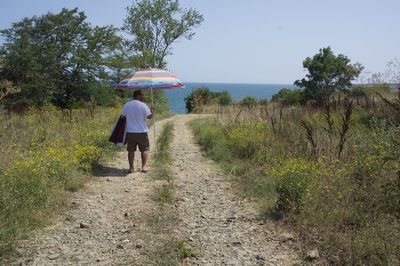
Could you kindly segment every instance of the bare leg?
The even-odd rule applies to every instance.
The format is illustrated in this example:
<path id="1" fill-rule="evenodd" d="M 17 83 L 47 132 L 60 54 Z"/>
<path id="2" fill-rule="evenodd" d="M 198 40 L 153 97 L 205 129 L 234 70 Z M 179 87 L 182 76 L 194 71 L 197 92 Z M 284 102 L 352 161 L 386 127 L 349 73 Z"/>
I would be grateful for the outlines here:
<path id="1" fill-rule="evenodd" d="M 146 167 L 149 156 L 149 150 L 147 150 L 141 153 L 142 165 L 142 171 L 145 172 L 147 171 L 147 167 Z"/>
<path id="2" fill-rule="evenodd" d="M 132 174 L 134 171 L 134 152 L 128 152 L 129 169 L 129 170 Z"/>

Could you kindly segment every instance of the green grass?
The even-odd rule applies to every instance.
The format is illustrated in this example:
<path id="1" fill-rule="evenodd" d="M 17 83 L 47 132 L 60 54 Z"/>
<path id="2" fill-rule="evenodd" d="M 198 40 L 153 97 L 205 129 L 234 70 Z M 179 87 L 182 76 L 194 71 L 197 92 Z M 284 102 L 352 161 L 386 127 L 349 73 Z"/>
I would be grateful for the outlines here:
<path id="1" fill-rule="evenodd" d="M 173 192 L 173 177 L 169 165 L 171 162 L 170 149 L 170 145 L 174 135 L 174 126 L 171 121 L 164 126 L 160 135 L 157 140 L 158 152 L 153 156 L 154 163 L 154 167 L 153 178 L 157 180 L 163 180 L 167 182 L 167 184 L 164 184 L 160 187 L 156 188 L 155 194 L 153 198 L 157 201 L 161 203 L 172 203 L 174 199 Z"/>
<path id="2" fill-rule="evenodd" d="M 198 252 L 194 248 L 183 241 L 178 239 L 172 238 L 164 243 L 158 250 L 157 254 L 152 257 L 152 265 L 165 265 L 171 266 L 178 265 L 184 258 L 194 257 L 198 256 Z"/>
<path id="3" fill-rule="evenodd" d="M 167 163 L 171 160 L 169 150 L 170 144 L 173 138 L 173 133 L 174 125 L 170 122 L 164 126 L 164 127 L 161 134 L 158 138 L 157 141 L 157 147 L 158 151 L 153 158 L 156 163 L 163 164 Z"/>
<path id="4" fill-rule="evenodd" d="M 173 188 L 172 184 L 165 184 L 160 187 L 156 188 L 154 199 L 154 200 L 163 204 L 170 204 L 174 202 L 175 201 L 174 198 Z"/>

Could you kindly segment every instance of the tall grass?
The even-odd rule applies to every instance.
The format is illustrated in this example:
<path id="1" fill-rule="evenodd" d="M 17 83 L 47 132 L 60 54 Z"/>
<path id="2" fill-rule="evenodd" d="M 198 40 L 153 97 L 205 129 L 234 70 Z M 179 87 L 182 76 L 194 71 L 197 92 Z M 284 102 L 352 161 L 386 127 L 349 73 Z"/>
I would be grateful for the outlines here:
<path id="1" fill-rule="evenodd" d="M 377 102 L 369 108 L 355 104 L 350 100 L 343 101 L 339 104 L 326 106 L 325 111 L 305 106 L 284 107 L 274 103 L 243 110 L 237 106 L 226 107 L 224 113 L 215 120 L 197 120 L 192 123 L 192 127 L 198 141 L 210 156 L 218 162 L 233 176 L 247 196 L 255 199 L 262 203 L 266 211 L 275 217 L 281 218 L 298 229 L 305 244 L 312 246 L 318 245 L 328 262 L 334 264 L 359 265 L 399 265 L 400 258 L 400 124 L 396 119 L 396 109 L 389 105 L 396 103 L 391 99 L 390 104 L 383 101 Z"/>
<path id="2" fill-rule="evenodd" d="M 40 110 L 33 109 L 22 115 L 13 114 L 0 117 L 0 208 L 0 258 L 12 254 L 15 241 L 26 236 L 31 230 L 48 223 L 52 213 L 62 204 L 65 192 L 77 190 L 90 176 L 92 168 L 100 160 L 113 152 L 113 147 L 108 141 L 111 127 L 120 110 L 112 109 L 97 109 L 93 118 L 82 110 L 73 112 L 71 120 L 52 107 L 47 107 Z"/>

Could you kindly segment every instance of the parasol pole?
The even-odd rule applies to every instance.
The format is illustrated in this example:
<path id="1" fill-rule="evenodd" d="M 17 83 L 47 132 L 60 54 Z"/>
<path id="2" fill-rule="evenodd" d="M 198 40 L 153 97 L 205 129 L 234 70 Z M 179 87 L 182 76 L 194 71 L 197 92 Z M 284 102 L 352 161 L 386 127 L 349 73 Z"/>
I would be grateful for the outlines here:
<path id="1" fill-rule="evenodd" d="M 156 138 L 156 126 L 155 111 L 154 111 L 152 119 L 153 119 L 153 126 L 154 140 L 155 150 L 157 154 L 158 150 Z M 152 105 L 154 108 L 154 101 L 153 90 L 151 87 L 151 93 Z"/>

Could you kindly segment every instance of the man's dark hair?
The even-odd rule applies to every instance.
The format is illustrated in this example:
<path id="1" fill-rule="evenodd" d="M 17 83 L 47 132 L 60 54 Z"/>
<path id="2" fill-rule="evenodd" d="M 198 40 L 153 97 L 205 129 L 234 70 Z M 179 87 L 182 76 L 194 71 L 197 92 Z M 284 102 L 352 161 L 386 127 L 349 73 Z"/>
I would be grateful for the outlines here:
<path id="1" fill-rule="evenodd" d="M 143 91 L 141 90 L 135 90 L 133 94 L 133 98 L 136 99 L 137 99 L 137 97 L 143 94 Z"/>

